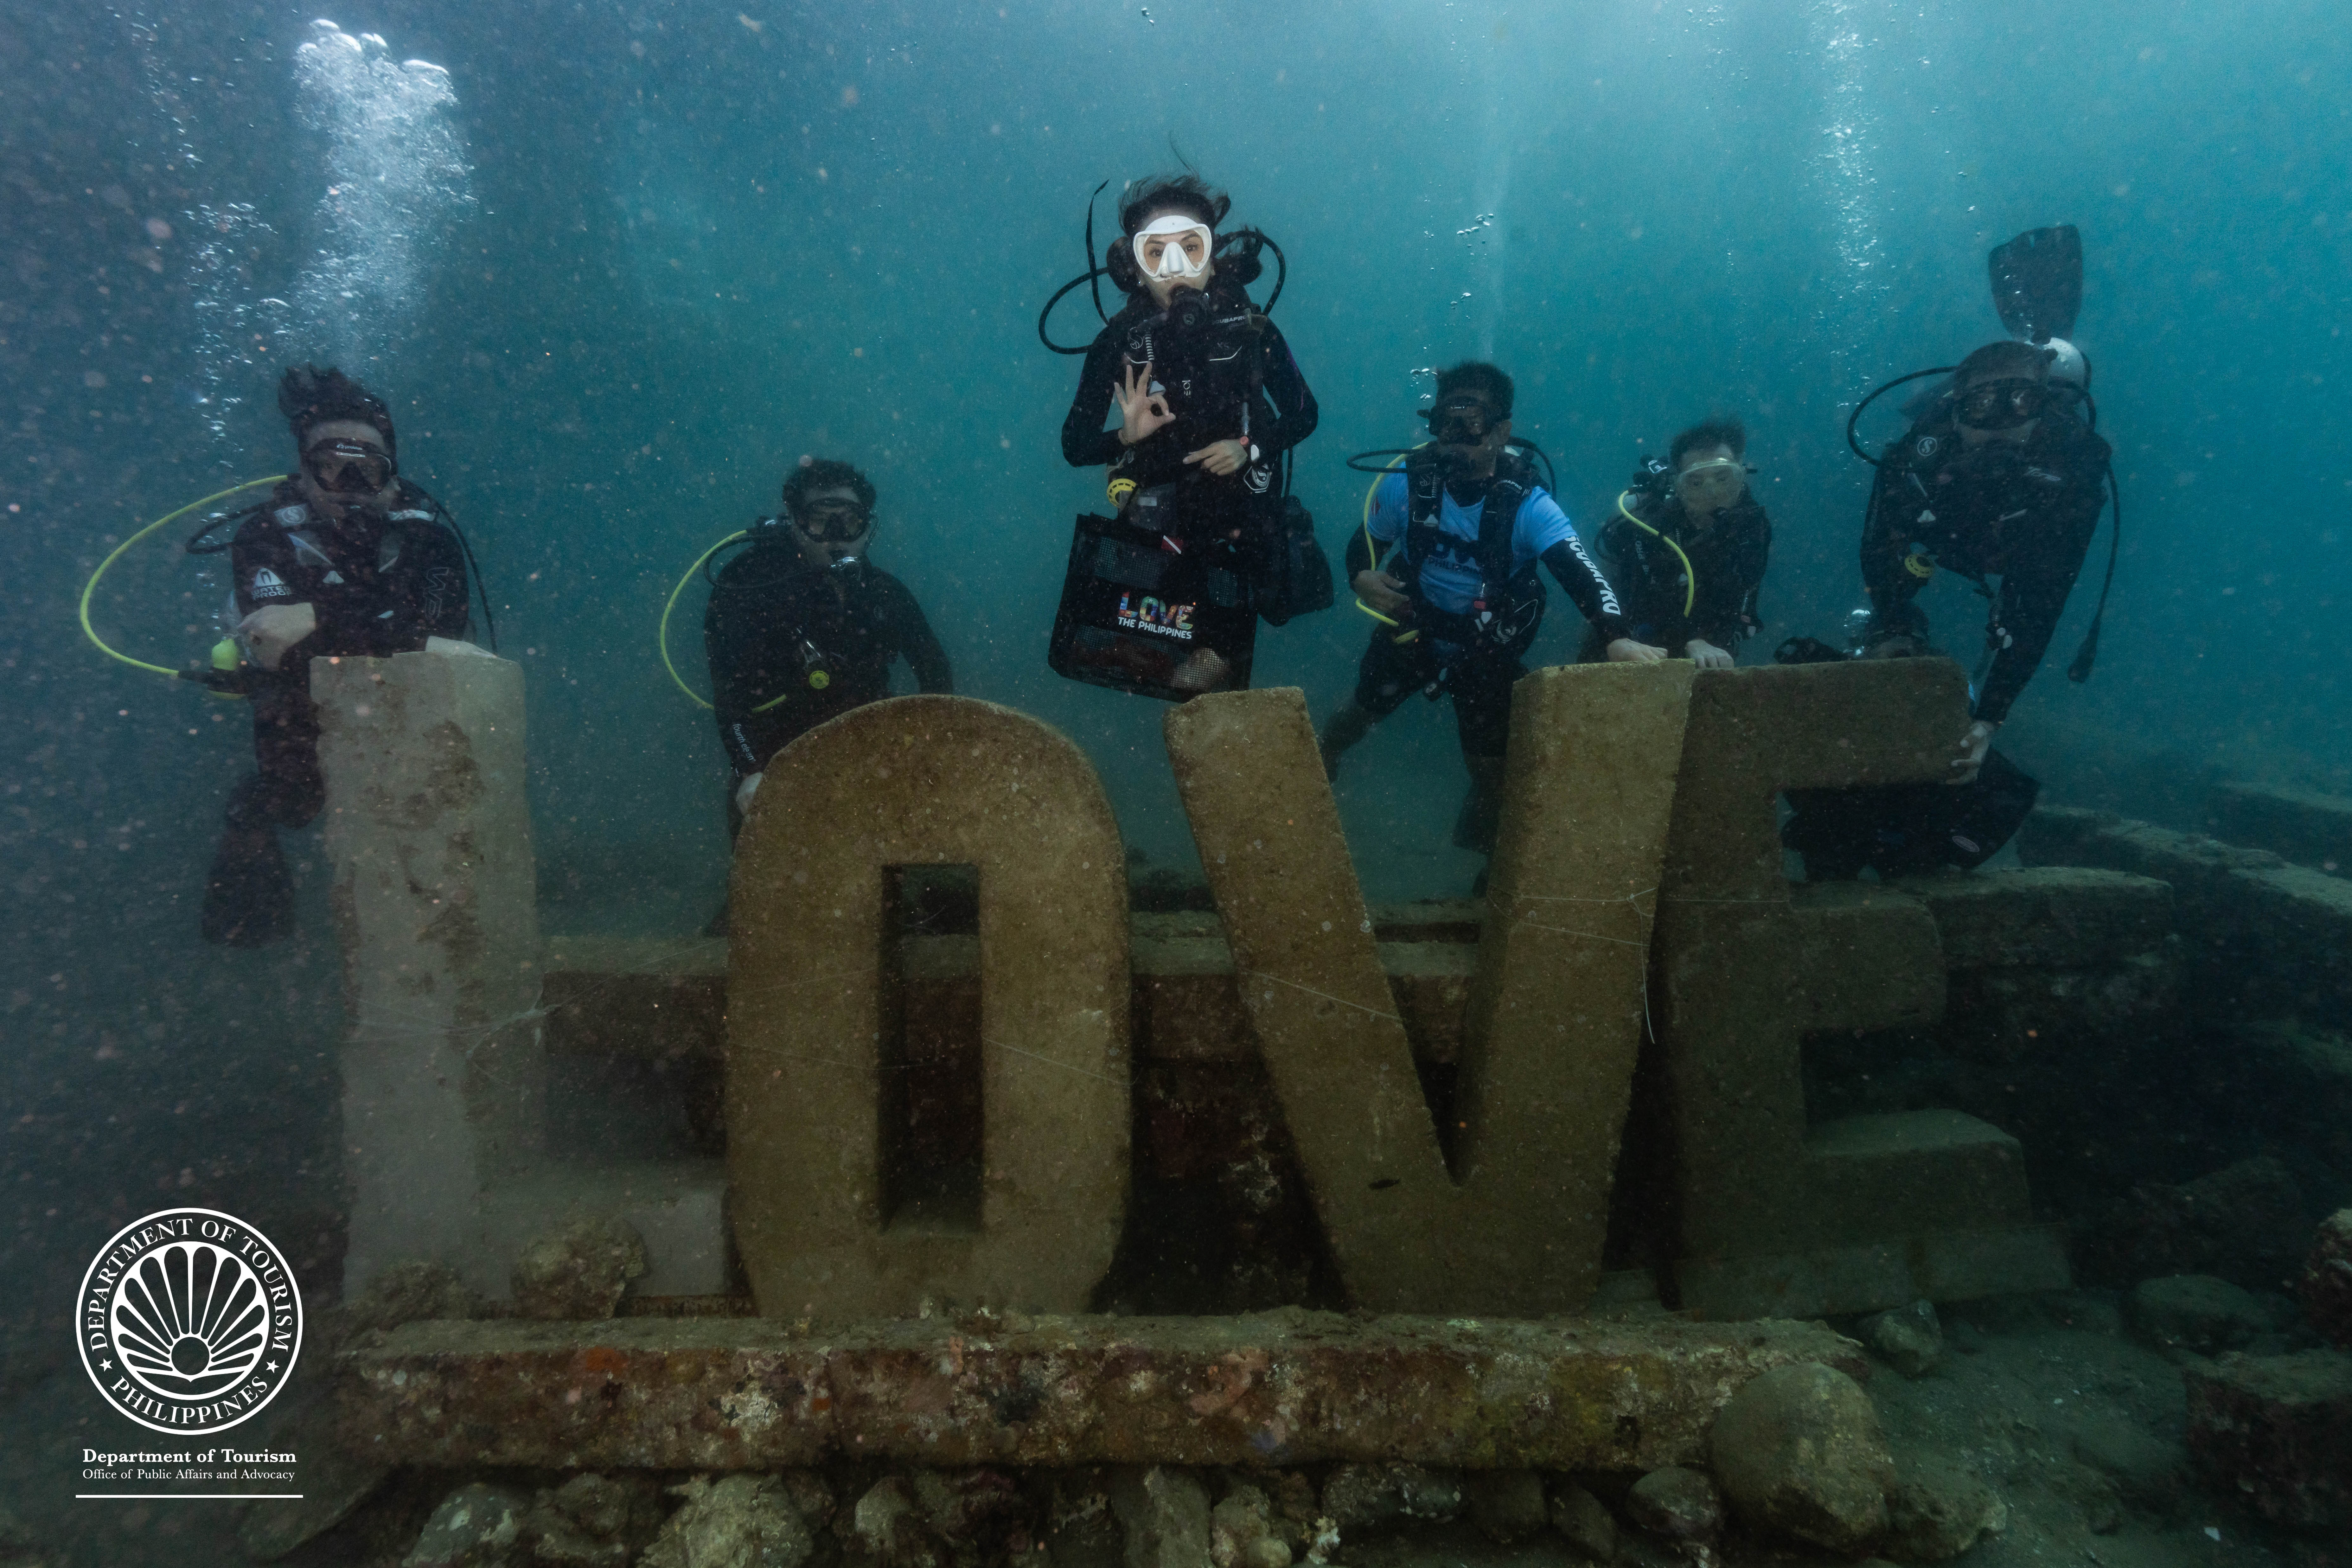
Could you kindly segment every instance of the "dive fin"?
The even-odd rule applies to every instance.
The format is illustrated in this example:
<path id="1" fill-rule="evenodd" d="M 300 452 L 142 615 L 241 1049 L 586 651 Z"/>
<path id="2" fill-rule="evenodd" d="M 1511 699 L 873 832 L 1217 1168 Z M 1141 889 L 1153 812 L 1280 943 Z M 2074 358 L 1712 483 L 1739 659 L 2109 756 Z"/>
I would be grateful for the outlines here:
<path id="1" fill-rule="evenodd" d="M 2029 230 L 1989 252 L 1988 264 L 1993 302 L 2003 324 L 2014 336 L 2039 343 L 2054 337 L 2070 338 L 2083 300 L 2083 258 L 2079 231 L 2073 224 Z"/>

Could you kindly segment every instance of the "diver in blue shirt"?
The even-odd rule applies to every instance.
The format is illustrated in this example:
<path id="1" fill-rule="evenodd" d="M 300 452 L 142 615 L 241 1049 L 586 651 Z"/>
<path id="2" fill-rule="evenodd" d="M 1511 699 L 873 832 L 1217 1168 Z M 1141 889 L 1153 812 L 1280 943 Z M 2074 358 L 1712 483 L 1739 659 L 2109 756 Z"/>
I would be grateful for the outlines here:
<path id="1" fill-rule="evenodd" d="M 1485 854 L 1492 846 L 1507 740 L 1511 685 L 1527 671 L 1520 657 L 1536 638 L 1546 604 L 1537 563 L 1548 568 L 1602 639 L 1611 662 L 1654 662 L 1667 655 L 1630 637 L 1618 599 L 1524 452 L 1511 446 L 1512 380 L 1495 365 L 1471 361 L 1442 372 L 1428 418 L 1433 438 L 1375 484 L 1363 529 L 1349 543 L 1346 565 L 1360 605 L 1379 621 L 1361 661 L 1355 693 L 1325 723 L 1319 743 L 1328 774 L 1335 778 L 1339 758 L 1414 691 L 1451 696 L 1471 788 L 1454 831 L 1455 844 Z"/>

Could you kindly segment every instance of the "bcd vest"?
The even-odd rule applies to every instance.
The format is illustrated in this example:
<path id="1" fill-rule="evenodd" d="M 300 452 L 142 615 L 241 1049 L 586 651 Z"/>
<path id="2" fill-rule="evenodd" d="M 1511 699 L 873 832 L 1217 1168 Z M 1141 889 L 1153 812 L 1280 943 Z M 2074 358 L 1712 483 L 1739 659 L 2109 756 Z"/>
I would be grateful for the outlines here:
<path id="1" fill-rule="evenodd" d="M 1442 610 L 1429 601 L 1420 582 L 1423 564 L 1443 546 L 1458 552 L 1462 542 L 1439 526 L 1446 485 L 1442 463 L 1426 448 L 1407 459 L 1408 520 L 1404 539 L 1404 580 L 1414 606 L 1414 623 L 1428 635 L 1480 650 L 1517 656 L 1532 644 L 1540 627 L 1547 600 L 1534 561 L 1515 566 L 1514 536 L 1518 511 L 1535 489 L 1535 472 L 1528 458 L 1507 447 L 1487 487 L 1472 553 L 1482 583 L 1468 612 Z"/>

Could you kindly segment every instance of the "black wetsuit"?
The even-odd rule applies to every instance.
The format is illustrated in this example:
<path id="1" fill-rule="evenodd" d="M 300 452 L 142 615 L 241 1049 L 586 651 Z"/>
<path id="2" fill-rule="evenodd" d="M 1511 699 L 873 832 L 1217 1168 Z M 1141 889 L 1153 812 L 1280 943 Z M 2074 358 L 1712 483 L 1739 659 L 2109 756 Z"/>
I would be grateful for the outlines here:
<path id="1" fill-rule="evenodd" d="M 1278 328 L 1252 306 L 1239 286 L 1212 282 L 1208 324 L 1194 332 L 1176 330 L 1148 293 L 1138 294 L 1100 331 L 1088 351 L 1062 434 L 1064 458 L 1074 467 L 1108 466 L 1110 482 L 1131 481 L 1139 492 L 1173 486 L 1155 525 L 1182 544 L 1208 546 L 1192 553 L 1200 567 L 1219 566 L 1254 582 L 1280 525 L 1280 457 L 1312 434 L 1319 417 L 1317 403 Z M 1132 447 L 1122 443 L 1116 422 L 1106 429 L 1125 376 L 1149 363 L 1174 419 Z M 1244 440 L 1253 454 L 1241 471 L 1220 478 L 1184 456 L 1223 439 Z M 1178 597 L 1192 596 L 1183 585 L 1171 583 L 1167 591 Z"/>
<path id="2" fill-rule="evenodd" d="M 2104 483 L 2111 451 L 2109 444 L 2068 412 L 2047 412 L 2024 444 L 1995 440 L 1967 449 L 1948 412 L 1938 410 L 1889 448 L 1877 476 L 1861 543 L 1861 564 L 1874 612 L 1870 638 L 1899 634 L 1926 637 L 1927 619 L 1913 600 L 1936 569 L 1955 571 L 1983 587 L 1992 598 L 1991 658 L 1975 698 L 1974 717 L 2000 723 L 2041 663 L 2090 546 L 2106 498 Z"/>
<path id="3" fill-rule="evenodd" d="M 272 830 L 306 826 L 322 807 L 325 790 L 317 755 L 318 721 L 309 692 L 310 663 L 319 657 L 380 656 L 422 649 L 430 636 L 461 640 L 468 632 L 470 591 L 462 546 L 428 497 L 401 480 L 390 508 L 353 508 L 336 522 L 317 516 L 290 479 L 241 521 L 229 545 L 236 607 L 240 616 L 270 605 L 312 605 L 317 629 L 285 652 L 276 671 L 249 668 L 243 671 L 253 713 L 257 772 L 236 785 L 227 802 L 224 834 L 208 882 L 204 923 L 207 939 L 238 944 L 264 942 L 281 932 L 290 889 Z"/>
<path id="4" fill-rule="evenodd" d="M 1759 629 L 1758 597 L 1769 560 L 1772 529 L 1765 510 L 1749 494 L 1720 511 L 1707 529 L 1695 531 L 1680 497 L 1669 496 L 1662 504 L 1630 496 L 1626 503 L 1645 521 L 1680 547 L 1690 566 L 1655 535 L 1614 514 L 1601 532 L 1601 552 L 1610 563 L 1610 579 L 1622 596 L 1632 636 L 1681 658 L 1690 640 L 1702 639 L 1729 653 Z M 1588 637 L 1584 657 L 1589 663 L 1601 658 L 1596 633 Z"/>
<path id="5" fill-rule="evenodd" d="M 812 727 L 888 695 L 888 673 L 894 659 L 905 658 L 923 693 L 953 691 L 951 665 L 914 596 L 897 577 L 869 565 L 824 571 L 808 566 L 782 524 L 769 523 L 772 537 L 757 542 L 720 570 L 704 617 L 716 721 L 737 782 L 763 770 L 777 751 Z"/>

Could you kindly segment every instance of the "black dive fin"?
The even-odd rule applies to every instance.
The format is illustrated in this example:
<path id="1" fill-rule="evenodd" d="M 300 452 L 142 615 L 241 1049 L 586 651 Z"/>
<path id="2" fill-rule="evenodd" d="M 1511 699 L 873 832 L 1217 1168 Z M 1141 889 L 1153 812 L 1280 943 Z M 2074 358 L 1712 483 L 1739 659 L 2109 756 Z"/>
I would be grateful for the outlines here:
<path id="1" fill-rule="evenodd" d="M 2071 224 L 2026 231 L 1989 253 L 1988 265 L 1994 304 L 2003 324 L 2014 336 L 2036 342 L 2071 336 L 2082 302 L 2083 258 L 2079 230 Z"/>

